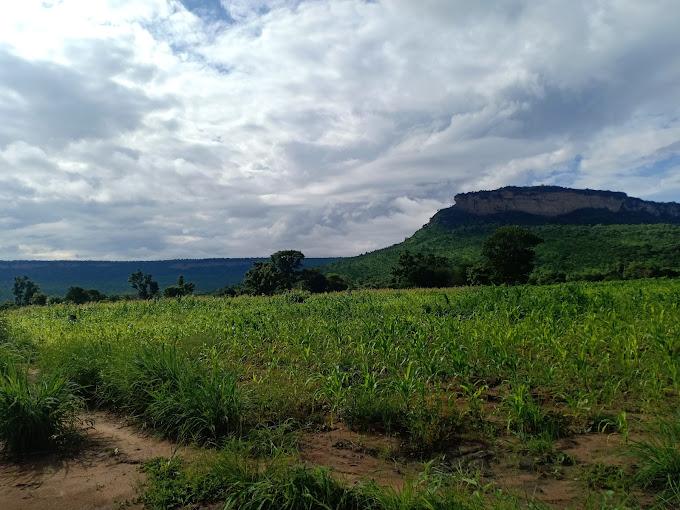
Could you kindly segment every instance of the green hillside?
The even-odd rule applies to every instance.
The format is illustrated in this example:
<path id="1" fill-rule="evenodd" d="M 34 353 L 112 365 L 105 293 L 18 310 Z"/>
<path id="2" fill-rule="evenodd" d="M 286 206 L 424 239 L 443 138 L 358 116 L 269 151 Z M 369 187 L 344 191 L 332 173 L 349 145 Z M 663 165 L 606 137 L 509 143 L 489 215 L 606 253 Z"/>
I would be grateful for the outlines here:
<path id="1" fill-rule="evenodd" d="M 537 270 L 561 271 L 573 278 L 592 272 L 605 272 L 621 264 L 638 263 L 651 266 L 680 269 L 680 225 L 662 224 L 628 224 L 586 225 L 549 224 L 526 226 L 545 241 L 537 247 Z M 402 251 L 430 253 L 446 256 L 455 264 L 474 262 L 478 259 L 482 243 L 499 225 L 495 224 L 477 224 L 448 227 L 435 223 L 429 223 L 403 242 L 389 247 L 355 257 L 346 258 L 326 266 L 324 271 L 337 273 L 349 277 L 359 285 L 383 285 L 389 282 L 391 270 Z"/>

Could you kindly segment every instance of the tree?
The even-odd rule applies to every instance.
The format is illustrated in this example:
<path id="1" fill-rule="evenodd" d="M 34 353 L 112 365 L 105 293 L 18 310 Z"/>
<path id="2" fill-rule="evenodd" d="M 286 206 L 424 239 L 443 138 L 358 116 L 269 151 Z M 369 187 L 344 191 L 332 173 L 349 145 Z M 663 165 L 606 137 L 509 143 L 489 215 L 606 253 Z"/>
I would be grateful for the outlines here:
<path id="1" fill-rule="evenodd" d="M 178 281 L 176 285 L 167 287 L 164 291 L 164 296 L 170 298 L 179 298 L 184 296 L 193 294 L 195 288 L 195 284 L 191 283 L 185 282 L 183 275 L 179 275 Z"/>
<path id="2" fill-rule="evenodd" d="M 47 295 L 41 292 L 37 292 L 31 297 L 30 304 L 33 305 L 43 306 L 47 304 L 48 299 Z"/>
<path id="3" fill-rule="evenodd" d="M 18 306 L 26 306 L 30 304 L 34 295 L 39 294 L 40 290 L 39 286 L 26 276 L 19 277 L 15 277 L 13 288 L 13 294 L 15 298 L 15 304 Z"/>
<path id="4" fill-rule="evenodd" d="M 413 255 L 407 251 L 401 253 L 396 266 L 392 270 L 393 281 L 396 286 L 404 288 L 413 287 L 445 287 L 454 284 L 454 275 L 449 259 L 431 254 L 426 255 L 421 253 Z"/>
<path id="5" fill-rule="evenodd" d="M 509 284 L 526 283 L 534 267 L 535 253 L 534 248 L 543 240 L 527 229 L 517 226 L 505 226 L 497 229 L 484 243 L 482 249 L 482 254 L 485 263 L 488 268 L 491 280 L 495 283 L 504 283 Z"/>
<path id="6" fill-rule="evenodd" d="M 256 262 L 251 269 L 246 272 L 242 286 L 245 293 L 256 295 L 270 295 L 282 290 L 286 290 L 284 280 L 280 272 L 275 269 L 272 263 L 268 262 Z"/>
<path id="7" fill-rule="evenodd" d="M 347 289 L 348 285 L 340 276 L 334 275 L 327 277 L 317 269 L 301 269 L 305 255 L 298 250 L 285 250 L 271 254 L 269 262 L 258 262 L 246 273 L 240 289 L 233 289 L 234 294 L 240 291 L 247 294 L 260 295 L 269 295 L 297 288 L 316 293 L 341 290 Z"/>
<path id="8" fill-rule="evenodd" d="M 297 270 L 301 267 L 304 258 L 304 254 L 296 250 L 285 250 L 276 252 L 270 256 L 270 262 L 257 262 L 246 274 L 243 281 L 243 288 L 246 293 L 257 295 L 263 294 L 268 295 L 289 290 L 300 280 L 302 272 Z"/>
<path id="9" fill-rule="evenodd" d="M 300 268 L 305 257 L 302 252 L 295 250 L 285 250 L 276 252 L 270 256 L 270 262 L 276 270 L 285 275 L 291 275 Z"/>
<path id="10" fill-rule="evenodd" d="M 316 269 L 303 269 L 300 273 L 298 279 L 298 287 L 313 293 L 327 292 L 328 290 L 329 283 L 325 275 Z"/>
<path id="11" fill-rule="evenodd" d="M 326 274 L 327 284 L 327 292 L 334 292 L 343 291 L 349 288 L 349 284 L 342 276 L 334 273 Z"/>
<path id="12" fill-rule="evenodd" d="M 152 275 L 138 271 L 131 274 L 128 280 L 129 284 L 137 291 L 139 299 L 150 299 L 158 295 L 159 291 L 159 286 L 157 282 L 152 279 Z"/>
<path id="13" fill-rule="evenodd" d="M 105 300 L 107 297 L 96 289 L 89 289 L 87 290 L 81 287 L 75 286 L 71 286 L 64 297 L 65 302 L 76 304 L 82 304 L 90 302 L 97 302 Z"/>

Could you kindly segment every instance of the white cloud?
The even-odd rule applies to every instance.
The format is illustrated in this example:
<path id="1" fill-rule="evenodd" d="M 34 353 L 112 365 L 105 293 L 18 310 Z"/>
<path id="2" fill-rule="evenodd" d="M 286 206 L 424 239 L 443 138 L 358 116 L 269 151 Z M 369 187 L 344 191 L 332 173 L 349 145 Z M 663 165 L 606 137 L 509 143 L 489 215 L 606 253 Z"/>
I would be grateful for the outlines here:
<path id="1" fill-rule="evenodd" d="M 680 152 L 680 41 L 672 1 L 535 2 L 512 0 L 478 4 L 460 1 L 268 0 L 83 0 L 39 1 L 23 0 L 0 15 L 0 179 L 1 256 L 8 258 L 44 257 L 141 258 L 264 255 L 284 247 L 300 248 L 309 255 L 350 255 L 403 240 L 460 191 L 539 182 L 618 189 L 637 195 L 680 199 L 680 183 L 673 158 Z"/>

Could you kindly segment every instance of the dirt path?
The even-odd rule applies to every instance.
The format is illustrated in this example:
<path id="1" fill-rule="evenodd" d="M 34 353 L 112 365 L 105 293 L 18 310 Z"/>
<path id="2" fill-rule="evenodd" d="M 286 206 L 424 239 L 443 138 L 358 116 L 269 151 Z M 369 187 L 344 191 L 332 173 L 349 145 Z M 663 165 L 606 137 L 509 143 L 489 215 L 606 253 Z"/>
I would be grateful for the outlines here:
<path id="1" fill-rule="evenodd" d="M 4 510 L 41 510 L 48 508 L 52 510 L 141 508 L 135 501 L 139 484 L 143 476 L 139 469 L 141 463 L 149 459 L 160 456 L 170 456 L 176 452 L 177 446 L 144 434 L 118 418 L 106 413 L 93 413 L 83 417 L 86 423 L 91 426 L 87 431 L 87 439 L 84 449 L 72 458 L 60 458 L 54 455 L 33 460 L 29 459 L 16 463 L 0 460 L 0 507 Z"/>

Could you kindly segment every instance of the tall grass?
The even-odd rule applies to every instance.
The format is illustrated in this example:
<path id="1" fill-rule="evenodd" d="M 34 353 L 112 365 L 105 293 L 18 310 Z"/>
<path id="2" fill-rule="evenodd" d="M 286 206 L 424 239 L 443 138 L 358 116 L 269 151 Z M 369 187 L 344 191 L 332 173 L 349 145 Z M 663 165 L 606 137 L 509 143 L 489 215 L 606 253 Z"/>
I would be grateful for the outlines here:
<path id="1" fill-rule="evenodd" d="M 40 377 L 36 382 L 30 381 L 26 370 L 12 369 L 0 375 L 0 440 L 8 452 L 15 455 L 56 449 L 73 439 L 76 432 L 77 416 L 83 402 L 73 392 L 72 385 L 64 379 L 57 376 Z"/>
<path id="2" fill-rule="evenodd" d="M 406 510 L 455 510 L 491 508 L 516 508 L 515 505 L 502 505 L 503 501 L 493 502 L 466 495 L 447 479 L 427 476 L 408 484 L 401 492 L 370 483 L 361 483 L 351 486 L 339 482 L 329 471 L 321 468 L 310 468 L 279 459 L 268 463 L 256 463 L 233 452 L 227 450 L 208 460 L 202 459 L 200 463 L 188 464 L 178 458 L 154 460 L 146 464 L 147 481 L 142 499 L 147 508 L 160 509 L 183 508 L 221 502 L 225 510 Z"/>
<path id="3" fill-rule="evenodd" d="M 659 491 L 662 498 L 680 506 L 680 412 L 671 419 L 662 419 L 656 422 L 651 435 L 648 439 L 632 442 L 631 447 L 631 452 L 637 460 L 639 464 L 635 477 L 636 482 L 645 487 L 650 487 Z"/>
<path id="4" fill-rule="evenodd" d="M 242 399 L 232 372 L 221 367 L 218 362 L 183 351 L 175 345 L 162 343 L 124 341 L 118 344 L 84 340 L 52 344 L 44 349 L 43 366 L 77 383 L 78 391 L 94 405 L 113 407 L 134 417 L 168 437 L 180 440 L 215 444 L 220 438 L 240 430 Z"/>

